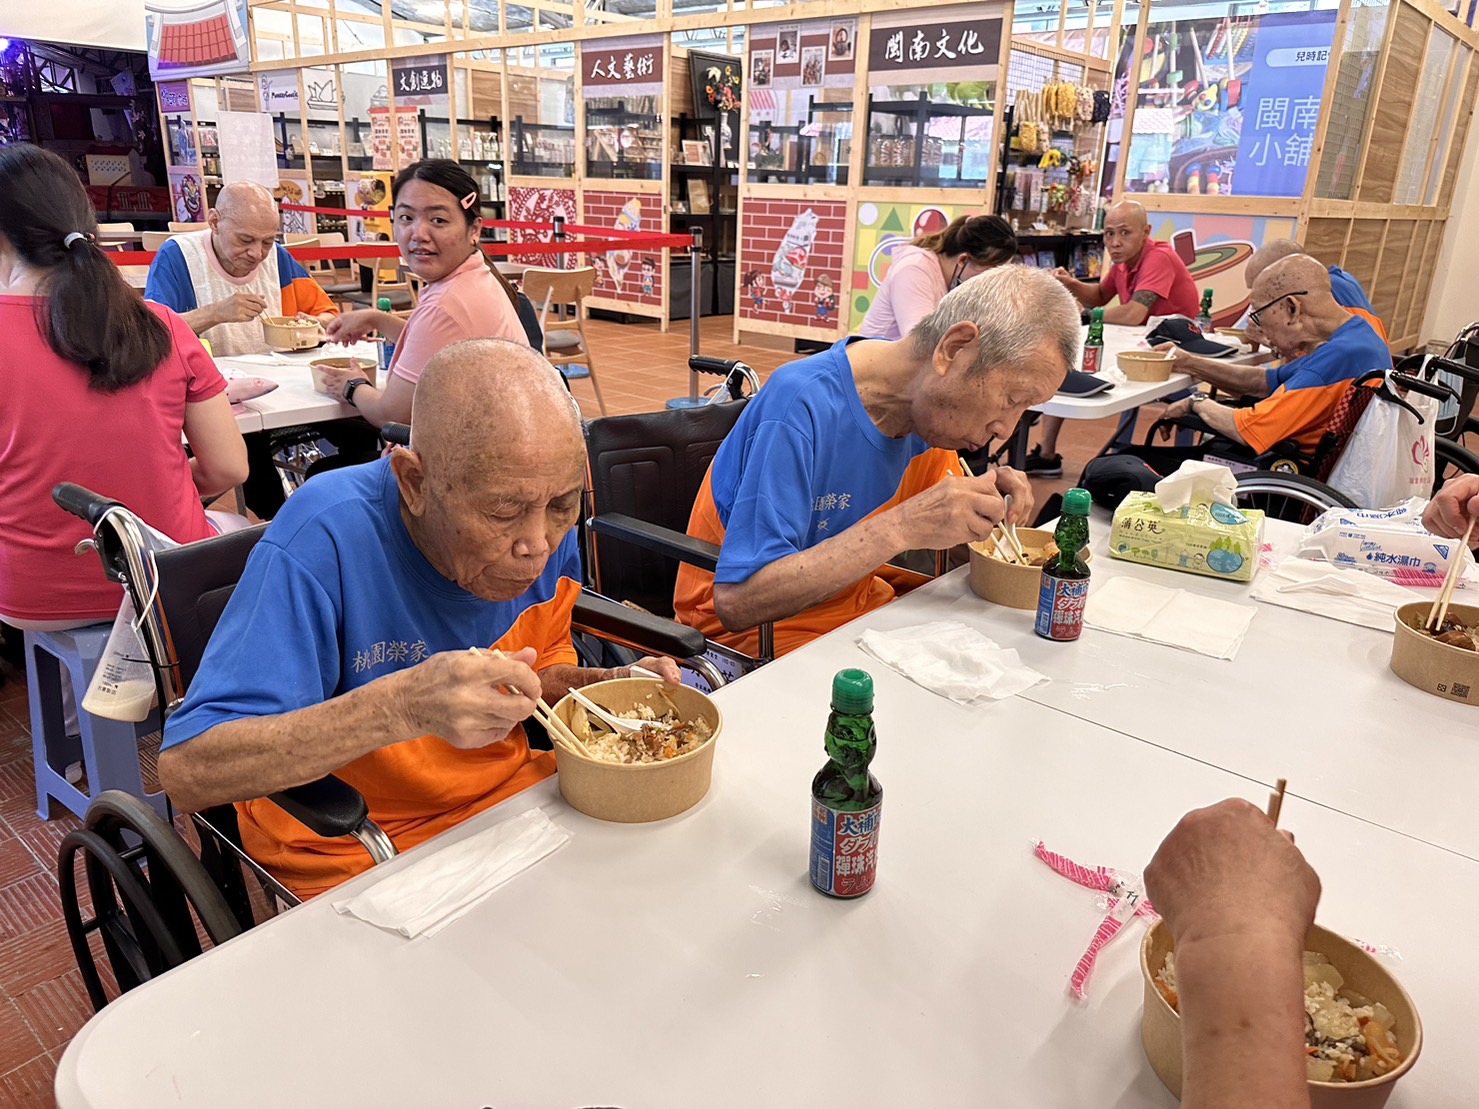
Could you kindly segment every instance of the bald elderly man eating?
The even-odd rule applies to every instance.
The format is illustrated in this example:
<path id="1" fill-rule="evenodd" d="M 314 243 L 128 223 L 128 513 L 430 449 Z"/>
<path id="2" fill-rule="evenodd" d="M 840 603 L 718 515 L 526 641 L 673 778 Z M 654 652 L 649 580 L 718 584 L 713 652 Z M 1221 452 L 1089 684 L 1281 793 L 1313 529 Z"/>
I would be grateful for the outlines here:
<path id="1" fill-rule="evenodd" d="M 259 184 L 235 181 L 221 189 L 214 207 L 208 212 L 206 229 L 177 235 L 162 244 L 150 269 L 144 298 L 166 305 L 180 315 L 196 334 L 209 341 L 213 354 L 219 357 L 267 352 L 268 348 L 259 320 L 262 315 L 312 318 L 324 322 L 339 315 L 326 293 L 277 240 L 279 217 L 271 193 Z"/>
<path id="2" fill-rule="evenodd" d="M 413 444 L 371 464 L 322 473 L 290 498 L 252 555 L 180 709 L 168 722 L 158 767 L 161 782 L 176 805 L 188 812 L 235 801 L 246 851 L 301 897 L 320 893 L 369 866 L 369 857 L 356 841 L 319 839 L 263 797 L 333 772 L 364 795 L 371 816 L 404 851 L 547 777 L 556 770 L 552 753 L 531 751 L 521 725 L 541 695 L 552 704 L 571 687 L 628 675 L 629 671 L 579 668 L 571 639 L 571 611 L 581 587 L 576 533 L 586 458 L 579 411 L 554 368 L 530 348 L 502 340 L 472 340 L 448 346 L 426 365 L 413 402 Z M 678 670 L 670 658 L 640 663 L 676 682 Z M 468 648 L 500 648 L 504 659 Z"/>

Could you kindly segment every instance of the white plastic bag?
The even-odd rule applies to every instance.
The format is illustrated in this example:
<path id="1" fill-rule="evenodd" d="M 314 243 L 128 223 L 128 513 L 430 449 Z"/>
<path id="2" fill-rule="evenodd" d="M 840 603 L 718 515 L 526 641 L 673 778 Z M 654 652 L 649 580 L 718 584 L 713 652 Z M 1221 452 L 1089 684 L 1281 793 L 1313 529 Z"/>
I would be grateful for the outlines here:
<path id="1" fill-rule="evenodd" d="M 135 627 L 136 611 L 130 596 L 126 593 L 116 617 L 104 651 L 82 703 L 82 708 L 90 714 L 108 719 L 136 723 L 144 721 L 148 716 L 156 699 L 155 678 L 145 647 Z"/>
<path id="2" fill-rule="evenodd" d="M 1433 441 L 1435 424 L 1442 404 L 1437 399 L 1410 392 L 1403 399 L 1416 413 L 1393 401 L 1377 396 L 1371 399 L 1328 478 L 1328 484 L 1354 500 L 1359 508 L 1381 509 L 1399 504 L 1412 497 L 1430 497 L 1434 478 Z"/>

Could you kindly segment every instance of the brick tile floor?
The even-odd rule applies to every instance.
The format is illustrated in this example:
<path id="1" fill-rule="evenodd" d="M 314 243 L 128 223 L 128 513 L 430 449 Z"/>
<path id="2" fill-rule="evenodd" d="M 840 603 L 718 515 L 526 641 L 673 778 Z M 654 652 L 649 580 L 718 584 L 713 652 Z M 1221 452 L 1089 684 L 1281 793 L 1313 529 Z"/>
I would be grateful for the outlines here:
<path id="1" fill-rule="evenodd" d="M 0 1109 L 53 1107 L 52 1084 L 60 1054 L 92 1012 L 61 921 L 56 865 L 59 842 L 78 822 L 68 814 L 44 823 L 36 814 L 24 675 L 4 666 L 0 697 Z M 689 332 L 685 322 L 663 335 L 655 324 L 625 324 L 596 320 L 587 327 L 610 414 L 625 414 L 656 410 L 669 398 L 688 395 Z M 1065 479 L 1036 482 L 1039 501 L 1066 488 L 1112 432 L 1114 420 L 1093 423 L 1070 421 L 1059 443 L 1065 457 Z M 772 345 L 733 344 L 730 317 L 704 319 L 701 346 L 707 355 L 742 358 L 764 376 L 796 355 Z M 599 414 L 589 380 L 576 380 L 572 388 L 587 417 Z M 153 750 L 145 756 L 146 777 L 152 777 Z"/>

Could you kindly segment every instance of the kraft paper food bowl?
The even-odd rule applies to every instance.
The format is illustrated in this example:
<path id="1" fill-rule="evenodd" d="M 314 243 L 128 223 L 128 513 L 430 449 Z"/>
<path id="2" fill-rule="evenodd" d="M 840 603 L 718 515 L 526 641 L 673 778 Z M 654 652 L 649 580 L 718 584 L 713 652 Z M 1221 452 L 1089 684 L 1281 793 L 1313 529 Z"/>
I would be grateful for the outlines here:
<path id="1" fill-rule="evenodd" d="M 1159 382 L 1168 380 L 1172 372 L 1173 356 L 1167 353 L 1152 351 L 1123 351 L 1117 355 L 1117 366 L 1127 379 L 1136 381 Z"/>
<path id="2" fill-rule="evenodd" d="M 1248 344 L 1247 331 L 1245 328 L 1226 327 L 1215 328 L 1215 334 L 1223 337 L 1237 344 Z"/>
<path id="3" fill-rule="evenodd" d="M 1037 609 L 1041 580 L 1041 567 L 1006 562 L 994 556 L 998 533 L 983 541 L 969 545 L 970 553 L 969 581 L 972 591 L 985 600 L 1010 608 L 1032 611 Z M 1039 551 L 1053 540 L 1053 532 L 1041 529 L 1018 527 L 1015 534 L 1030 557 L 1034 551 Z M 1087 549 L 1083 554 L 1086 561 L 1091 558 Z"/>
<path id="4" fill-rule="evenodd" d="M 348 369 L 355 369 L 358 375 L 366 378 L 372 386 L 376 386 L 377 370 L 375 362 L 367 358 L 334 357 L 313 360 L 309 365 L 315 391 L 328 394 L 324 370 L 329 369 L 337 370 Z"/>
<path id="5" fill-rule="evenodd" d="M 1422 1027 L 1411 998 L 1380 961 L 1347 939 L 1315 924 L 1306 938 L 1305 949 L 1324 955 L 1345 980 L 1345 988 L 1384 1005 L 1392 1014 L 1397 1024 L 1392 1030 L 1404 1059 L 1390 1073 L 1370 1080 L 1347 1083 L 1309 1081 L 1312 1109 L 1381 1109 L 1390 1097 L 1395 1083 L 1412 1068 L 1422 1049 Z M 1157 990 L 1154 980 L 1172 946 L 1170 930 L 1159 920 L 1147 932 L 1141 945 L 1141 965 L 1144 993 L 1141 1040 L 1152 1069 L 1175 1097 L 1181 1098 L 1183 1067 L 1180 1016 Z"/>
<path id="6" fill-rule="evenodd" d="M 1403 605 L 1397 610 L 1390 667 L 1395 674 L 1410 684 L 1436 696 L 1466 704 L 1479 705 L 1479 653 L 1440 643 L 1418 630 L 1429 615 L 1432 602 L 1422 601 Z M 1479 607 L 1451 603 L 1447 617 L 1471 627 L 1479 625 Z"/>
<path id="7" fill-rule="evenodd" d="M 322 328 L 318 323 L 283 317 L 263 317 L 262 322 L 265 341 L 272 350 L 287 352 L 313 348 L 321 343 L 325 337 Z"/>
<path id="8" fill-rule="evenodd" d="M 627 677 L 583 686 L 580 692 L 600 706 L 618 714 L 644 702 L 660 713 L 668 710 L 658 690 L 665 692 L 684 719 L 706 719 L 712 731 L 710 739 L 694 751 L 665 762 L 646 764 L 623 764 L 592 760 L 556 748 L 558 786 L 564 799 L 578 811 L 601 820 L 628 823 L 650 822 L 678 815 L 699 802 L 710 788 L 715 748 L 722 726 L 722 714 L 710 696 L 685 686 L 674 687 L 652 679 Z M 575 700 L 568 694 L 553 707 L 553 712 L 568 725 Z"/>

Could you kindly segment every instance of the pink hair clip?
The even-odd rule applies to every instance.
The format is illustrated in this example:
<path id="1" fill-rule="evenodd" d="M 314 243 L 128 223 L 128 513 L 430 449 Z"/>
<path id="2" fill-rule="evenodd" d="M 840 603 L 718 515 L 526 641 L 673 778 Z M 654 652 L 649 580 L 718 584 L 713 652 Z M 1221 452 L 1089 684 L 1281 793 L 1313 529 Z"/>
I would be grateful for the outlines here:
<path id="1" fill-rule="evenodd" d="M 471 208 L 476 201 L 478 195 L 476 191 L 470 192 L 460 200 L 460 204 L 465 210 Z"/>

